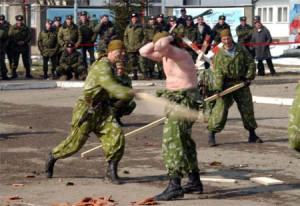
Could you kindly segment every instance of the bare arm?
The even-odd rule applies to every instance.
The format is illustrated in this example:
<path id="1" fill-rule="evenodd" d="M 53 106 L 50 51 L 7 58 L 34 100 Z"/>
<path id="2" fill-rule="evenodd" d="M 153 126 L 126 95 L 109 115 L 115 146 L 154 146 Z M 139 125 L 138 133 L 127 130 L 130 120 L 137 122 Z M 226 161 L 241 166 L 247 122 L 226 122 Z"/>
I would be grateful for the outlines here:
<path id="1" fill-rule="evenodd" d="M 173 40 L 173 38 L 172 36 L 168 36 L 160 39 L 155 43 L 154 47 L 154 51 L 159 53 L 163 56 L 171 59 L 178 60 L 185 59 L 187 55 L 190 55 L 182 49 L 178 48 L 177 47 L 170 44 Z"/>
<path id="2" fill-rule="evenodd" d="M 140 49 L 139 51 L 141 56 L 148 58 L 154 61 L 161 61 L 163 56 L 163 55 L 155 51 L 154 50 L 154 46 L 153 42 L 150 42 L 148 43 L 141 48 Z"/>

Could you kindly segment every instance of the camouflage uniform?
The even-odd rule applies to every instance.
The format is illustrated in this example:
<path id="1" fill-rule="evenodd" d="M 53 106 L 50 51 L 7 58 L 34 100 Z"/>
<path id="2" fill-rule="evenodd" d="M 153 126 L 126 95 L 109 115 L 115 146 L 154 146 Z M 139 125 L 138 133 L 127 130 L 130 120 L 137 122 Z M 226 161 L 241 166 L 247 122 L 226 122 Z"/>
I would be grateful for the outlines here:
<path id="1" fill-rule="evenodd" d="M 31 36 L 31 32 L 29 28 L 24 24 L 22 24 L 20 28 L 15 24 L 13 27 L 12 37 L 11 40 L 12 58 L 13 58 L 12 65 L 12 78 L 18 77 L 16 71 L 18 67 L 19 63 L 19 59 L 20 53 L 22 56 L 23 64 L 25 68 L 26 72 L 26 77 L 31 77 L 30 72 L 30 64 L 29 47 Z M 24 41 L 24 45 L 18 45 L 19 40 L 20 41 Z"/>
<path id="2" fill-rule="evenodd" d="M 59 46 L 58 50 L 55 55 L 56 59 L 57 66 L 59 66 L 59 62 L 62 54 L 63 52 L 59 43 L 58 44 L 58 48 Z M 61 24 L 58 26 L 57 27 L 54 23 L 52 27 L 54 31 L 54 32 L 58 38 L 58 34 L 59 30 L 62 26 L 62 24 Z"/>
<path id="3" fill-rule="evenodd" d="M 59 46 L 57 42 L 57 35 L 52 27 L 50 30 L 46 30 L 46 29 L 40 32 L 38 39 L 38 47 L 43 57 L 43 63 L 44 77 L 47 78 L 48 69 L 48 65 L 49 59 L 51 59 L 52 67 L 51 72 L 53 77 L 56 69 L 57 63 L 56 55 L 59 49 Z"/>
<path id="4" fill-rule="evenodd" d="M 246 48 L 239 45 L 235 45 L 235 52 L 233 58 L 222 48 L 217 52 L 215 57 L 214 72 L 214 91 L 221 91 L 226 89 L 244 81 L 246 79 L 255 79 L 255 64 L 253 58 Z M 244 87 L 240 89 L 224 96 L 216 100 L 216 104 L 213 109 L 209 120 L 208 127 L 209 131 L 220 132 L 224 127 L 226 123 L 229 108 L 231 107 L 234 101 L 236 102 L 240 113 L 242 117 L 243 122 L 245 129 L 249 130 L 253 130 L 257 128 L 257 124 L 254 115 L 254 111 L 251 92 L 249 87 Z"/>
<path id="5" fill-rule="evenodd" d="M 194 141 L 191 136 L 192 128 L 194 121 L 187 121 L 179 120 L 178 118 L 170 116 L 166 120 L 164 126 L 162 141 L 162 150 L 163 160 L 168 172 L 168 176 L 171 178 L 183 178 L 182 169 L 187 173 L 192 171 L 197 172 L 199 171 L 197 158 L 196 145 Z M 198 109 L 198 104 L 201 98 L 197 89 L 182 89 L 177 91 L 159 90 L 157 92 L 158 96 L 162 96 L 183 106 L 193 109 Z"/>
<path id="6" fill-rule="evenodd" d="M 143 45 L 144 34 L 142 24 L 138 23 L 134 25 L 130 22 L 130 23 L 126 28 L 124 34 L 124 42 L 126 49 L 128 53 L 130 67 L 131 71 L 136 75 L 139 67 L 143 70 L 142 60 L 140 55 L 139 54 L 139 50 Z"/>
<path id="7" fill-rule="evenodd" d="M 103 24 L 101 23 L 96 26 L 94 30 L 95 34 L 99 34 L 100 40 L 98 44 L 98 52 L 100 56 L 106 53 L 106 51 L 108 44 L 111 40 L 114 40 L 119 38 L 119 35 L 116 28 L 112 22 L 110 21 L 109 20 L 107 24 Z"/>
<path id="8" fill-rule="evenodd" d="M 65 51 L 62 55 L 61 59 L 60 60 L 60 66 L 57 67 L 57 73 L 58 77 L 62 75 L 67 75 L 68 79 L 72 78 L 72 73 L 75 73 L 75 78 L 79 78 L 82 75 L 86 74 L 86 69 L 83 63 L 82 57 L 81 53 L 75 50 L 73 50 L 72 53 L 68 53 L 68 51 Z"/>
<path id="9" fill-rule="evenodd" d="M 54 158 L 59 159 L 68 157 L 74 154 L 82 148 L 88 138 L 90 133 L 94 132 L 102 143 L 104 151 L 106 152 L 106 161 L 120 161 L 124 153 L 125 141 L 122 129 L 116 121 L 114 116 L 111 112 L 108 102 L 109 94 L 119 99 L 130 99 L 129 93 L 130 89 L 122 86 L 117 83 L 111 68 L 112 66 L 106 57 L 102 59 L 94 63 L 91 70 L 88 75 L 84 85 L 84 89 L 83 93 L 76 102 L 73 112 L 71 132 L 66 140 L 52 150 Z M 87 113 L 90 105 L 87 100 L 92 101 L 91 105 L 94 106 L 92 116 L 79 127 L 78 124 L 82 116 Z"/>
<path id="10" fill-rule="evenodd" d="M 223 25 L 222 23 L 222 25 L 218 23 L 213 27 L 212 32 L 212 37 L 213 35 L 212 39 L 213 39 L 215 44 L 219 44 L 221 41 L 221 39 L 220 34 L 222 30 L 226 29 L 230 29 L 230 27 L 225 21 Z"/>
<path id="11" fill-rule="evenodd" d="M 184 29 L 184 36 L 191 40 L 194 44 L 197 38 L 197 29 L 194 25 L 193 23 L 192 25 L 188 26 L 187 25 Z M 197 58 L 197 56 L 198 56 L 196 52 L 194 52 L 194 50 L 188 47 L 185 48 L 192 57 L 193 61 L 195 62 Z"/>
<path id="12" fill-rule="evenodd" d="M 251 37 L 254 30 L 255 29 L 251 26 L 247 24 L 245 26 L 239 25 L 236 29 L 236 33 L 238 37 L 238 43 L 240 44 L 249 43 L 251 41 Z M 253 47 L 245 46 L 248 50 L 253 56 L 254 58 L 255 54 Z"/>
<path id="13" fill-rule="evenodd" d="M 1 66 L 0 70 L 2 74 L 2 79 L 6 79 L 7 77 L 7 68 L 5 62 L 5 55 L 7 47 L 9 47 L 9 42 L 11 38 L 12 32 L 12 26 L 6 21 L 4 21 L 4 25 L 0 24 L 0 66 Z"/>
<path id="14" fill-rule="evenodd" d="M 58 42 L 61 48 L 61 51 L 64 52 L 66 48 L 66 43 L 70 42 L 71 41 L 78 45 L 79 44 L 81 44 L 82 40 L 82 34 L 78 26 L 72 22 L 72 23 L 69 27 L 65 22 L 59 30 L 58 35 Z"/>
<path id="15" fill-rule="evenodd" d="M 291 148 L 297 150 L 299 153 L 300 151 L 300 105 L 300 84 L 298 84 L 295 98 L 292 106 L 289 111 L 289 115 L 288 132 L 288 137 L 290 141 Z"/>
<path id="16" fill-rule="evenodd" d="M 163 66 L 163 62 L 161 61 L 157 63 L 157 69 L 159 73 L 159 79 L 163 79 L 164 73 Z M 158 23 L 156 23 L 157 31 L 160 32 L 165 31 L 166 24 L 163 20 L 161 23 L 156 22 Z M 163 15 L 160 14 L 160 17 L 161 15 L 163 19 Z"/>
<path id="17" fill-rule="evenodd" d="M 83 24 L 81 20 L 79 21 L 78 25 L 80 30 L 82 34 L 82 44 L 88 44 L 93 45 L 93 46 L 87 46 L 83 45 L 82 48 L 83 62 L 86 68 L 88 68 L 87 59 L 87 51 L 89 52 L 90 58 L 90 64 L 92 65 L 95 60 L 94 50 L 94 46 L 93 44 L 95 43 L 97 37 L 97 33 L 94 33 L 94 26 L 95 28 L 94 22 L 90 21 L 87 19 L 85 24 Z"/>

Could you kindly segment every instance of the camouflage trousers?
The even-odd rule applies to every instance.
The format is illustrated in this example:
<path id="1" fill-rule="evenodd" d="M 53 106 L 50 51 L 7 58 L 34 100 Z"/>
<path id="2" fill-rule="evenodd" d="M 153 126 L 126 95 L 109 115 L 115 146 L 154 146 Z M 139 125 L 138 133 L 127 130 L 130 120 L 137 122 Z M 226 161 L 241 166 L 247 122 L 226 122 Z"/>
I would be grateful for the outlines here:
<path id="1" fill-rule="evenodd" d="M 244 87 L 240 89 L 222 97 L 216 100 L 216 104 L 213 108 L 211 115 L 208 122 L 208 130 L 211 131 L 218 132 L 222 131 L 225 126 L 227 120 L 228 112 L 229 109 L 232 105 L 234 101 L 237 103 L 238 109 L 241 115 L 244 126 L 244 128 L 248 130 L 255 129 L 257 128 L 257 124 L 255 120 L 254 113 L 254 111 L 252 99 L 252 95 L 249 87 Z M 231 86 L 235 85 L 236 84 L 232 84 Z"/>
<path id="2" fill-rule="evenodd" d="M 297 93 L 292 106 L 289 111 L 288 118 L 289 116 L 288 131 L 288 137 L 290 141 L 290 144 L 291 148 L 297 150 L 299 153 L 300 151 L 300 105 L 300 84 L 298 84 L 297 89 Z"/>
<path id="3" fill-rule="evenodd" d="M 142 65 L 143 65 L 141 69 L 142 69 L 142 72 L 146 72 L 150 71 L 154 72 L 155 64 L 155 62 L 147 58 L 143 57 L 141 57 L 142 59 Z"/>
<path id="4" fill-rule="evenodd" d="M 136 71 L 145 71 L 143 63 L 143 60 L 141 56 L 140 56 L 138 52 L 129 52 L 128 54 L 129 60 L 129 64 L 130 70 L 131 72 Z"/>
<path id="5" fill-rule="evenodd" d="M 58 159 L 65 158 L 70 156 L 74 154 L 82 148 L 88 138 L 90 133 L 94 132 L 101 142 L 104 150 L 106 154 L 106 161 L 120 161 L 124 154 L 125 142 L 124 134 L 121 127 L 117 122 L 113 114 L 112 115 L 108 106 L 104 106 L 97 109 L 91 117 L 84 123 L 79 127 L 78 123 L 82 116 L 85 114 L 89 107 L 88 103 L 82 100 L 78 100 L 73 110 L 72 125 L 71 131 L 68 137 L 60 144 L 52 150 L 53 156 Z"/>
<path id="6" fill-rule="evenodd" d="M 90 57 L 90 65 L 91 65 L 95 62 L 94 47 L 82 47 L 82 52 L 83 62 L 86 68 L 88 68 L 87 59 L 87 52 L 89 53 Z"/>
<path id="7" fill-rule="evenodd" d="M 22 56 L 23 64 L 26 70 L 26 72 L 30 72 L 30 61 L 29 50 L 29 46 L 26 45 L 26 46 L 20 48 L 12 49 L 12 70 L 14 73 L 17 69 L 18 68 L 20 55 Z"/>
<path id="8" fill-rule="evenodd" d="M 183 176 L 182 170 L 187 173 L 194 171 L 196 172 L 199 171 L 197 158 L 196 145 L 194 141 L 191 136 L 193 121 L 184 121 L 179 119 L 175 117 L 169 116 L 165 122 L 164 127 L 162 141 L 162 151 L 163 161 L 167 169 L 168 175 L 172 178 L 182 178 Z M 178 90 L 176 91 L 165 91 L 162 95 L 172 101 L 177 101 L 175 102 L 179 104 L 194 109 L 198 107 L 196 100 L 192 98 L 189 94 L 188 90 Z M 193 92 L 197 93 L 197 88 Z"/>
<path id="9" fill-rule="evenodd" d="M 72 71 L 71 72 L 66 70 L 63 66 L 59 66 L 56 68 L 57 74 L 58 77 L 64 75 L 66 75 L 71 78 L 72 77 L 72 73 L 75 73 L 75 76 L 79 76 L 83 74 L 86 74 L 86 70 L 85 66 L 80 66 L 76 68 L 72 68 Z"/>

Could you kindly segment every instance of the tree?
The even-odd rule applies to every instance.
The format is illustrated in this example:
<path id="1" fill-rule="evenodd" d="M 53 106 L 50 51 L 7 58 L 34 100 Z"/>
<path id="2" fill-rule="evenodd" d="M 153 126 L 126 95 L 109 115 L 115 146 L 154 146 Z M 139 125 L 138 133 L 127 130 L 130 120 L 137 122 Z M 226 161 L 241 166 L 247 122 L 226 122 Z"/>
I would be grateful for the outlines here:
<path id="1" fill-rule="evenodd" d="M 143 9 L 146 8 L 145 3 L 143 3 L 147 1 L 139 0 L 117 0 L 110 4 L 107 4 L 105 7 L 111 11 L 111 15 L 114 19 L 114 22 L 117 28 L 120 33 L 120 36 L 123 40 L 123 35 L 127 25 L 128 25 L 130 21 L 130 17 L 131 13 L 138 13 L 140 17 L 141 16 Z"/>

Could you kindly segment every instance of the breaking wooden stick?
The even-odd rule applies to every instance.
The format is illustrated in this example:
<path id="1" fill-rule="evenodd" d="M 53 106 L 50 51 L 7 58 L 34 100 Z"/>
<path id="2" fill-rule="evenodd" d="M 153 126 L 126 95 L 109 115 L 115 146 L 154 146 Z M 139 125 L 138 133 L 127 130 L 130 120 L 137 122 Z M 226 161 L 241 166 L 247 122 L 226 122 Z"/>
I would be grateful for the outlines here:
<path id="1" fill-rule="evenodd" d="M 245 86 L 244 82 L 242 82 L 223 91 L 219 94 L 221 97 L 226 95 L 241 88 Z M 214 95 L 209 97 L 204 100 L 206 102 L 210 102 L 214 100 L 219 98 L 217 94 Z"/>
<path id="2" fill-rule="evenodd" d="M 279 180 L 267 177 L 253 177 L 255 178 L 250 178 L 250 181 L 258 183 L 263 185 L 270 186 L 268 185 L 273 185 L 284 184 L 284 182 Z"/>

